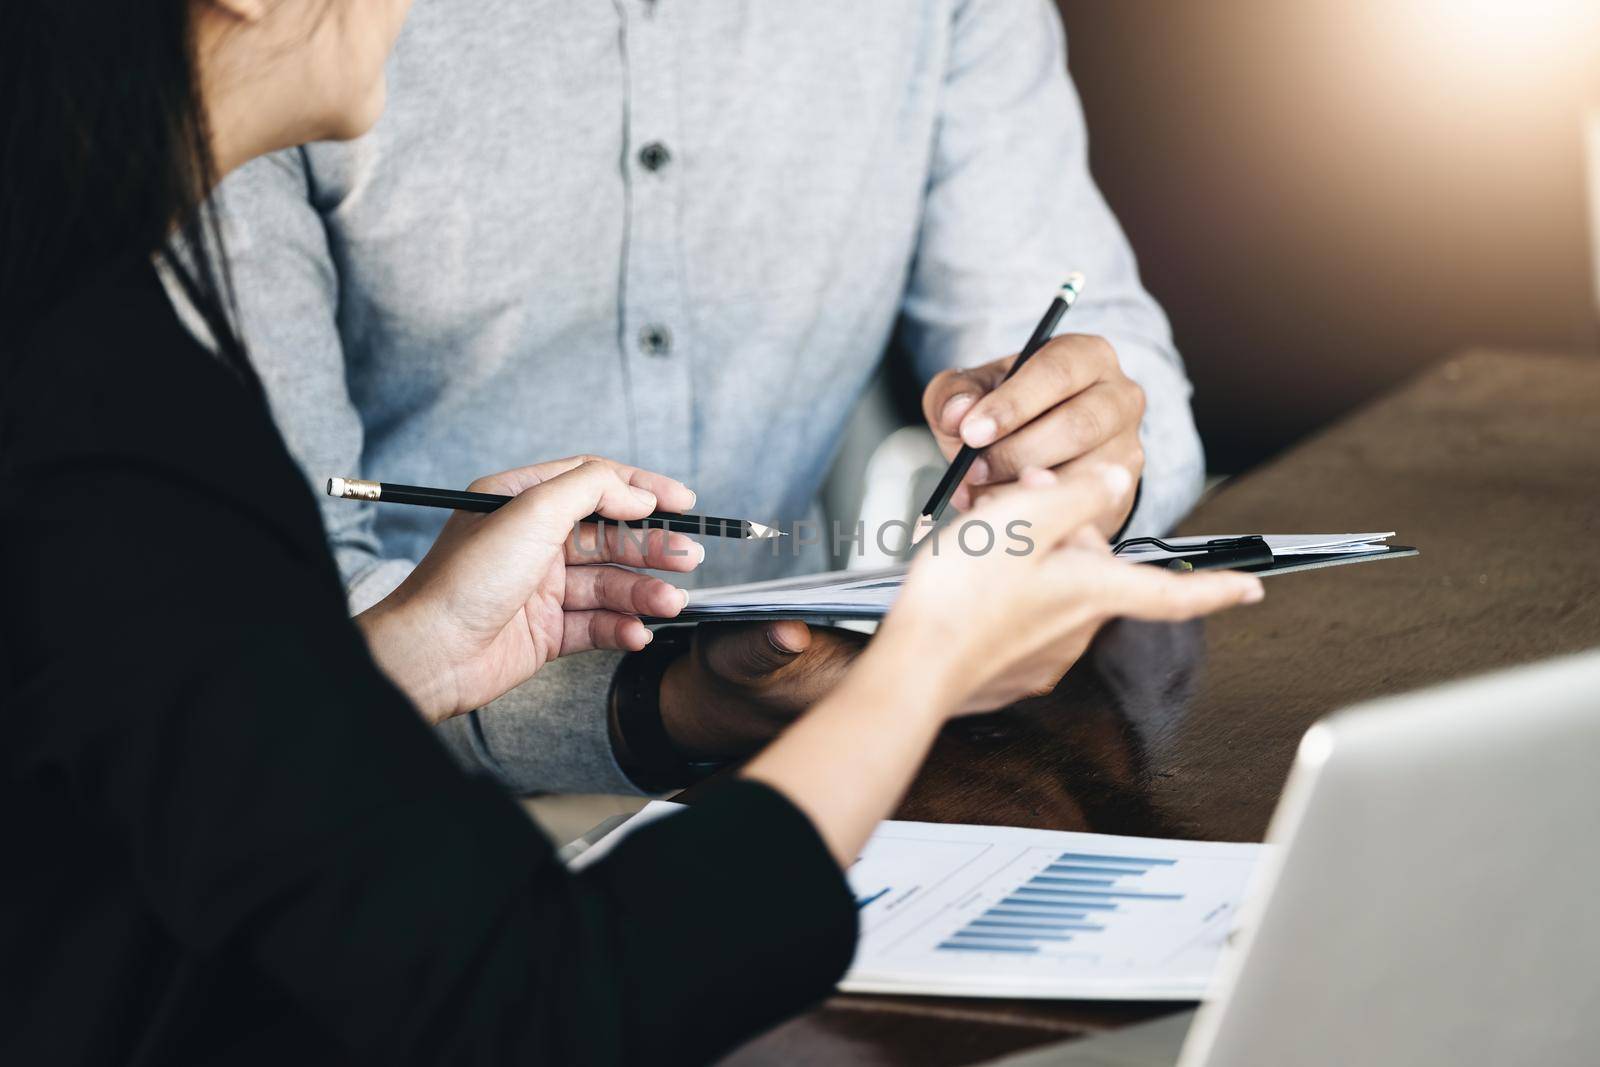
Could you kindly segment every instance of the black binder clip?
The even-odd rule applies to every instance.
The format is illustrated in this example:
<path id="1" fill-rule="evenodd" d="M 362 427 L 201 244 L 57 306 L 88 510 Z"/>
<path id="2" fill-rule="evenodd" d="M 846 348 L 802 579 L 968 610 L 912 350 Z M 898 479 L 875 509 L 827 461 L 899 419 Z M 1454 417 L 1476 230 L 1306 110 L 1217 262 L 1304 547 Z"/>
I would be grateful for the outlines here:
<path id="1" fill-rule="evenodd" d="M 1248 535 L 1234 538 L 1216 538 L 1199 545 L 1174 545 L 1154 537 L 1131 538 L 1118 543 L 1113 549 L 1113 554 L 1119 554 L 1128 548 L 1140 545 L 1149 545 L 1165 551 L 1183 554 L 1178 558 L 1156 561 L 1168 569 L 1182 571 L 1217 569 L 1246 569 L 1274 564 L 1274 557 L 1270 547 L 1261 535 Z"/>

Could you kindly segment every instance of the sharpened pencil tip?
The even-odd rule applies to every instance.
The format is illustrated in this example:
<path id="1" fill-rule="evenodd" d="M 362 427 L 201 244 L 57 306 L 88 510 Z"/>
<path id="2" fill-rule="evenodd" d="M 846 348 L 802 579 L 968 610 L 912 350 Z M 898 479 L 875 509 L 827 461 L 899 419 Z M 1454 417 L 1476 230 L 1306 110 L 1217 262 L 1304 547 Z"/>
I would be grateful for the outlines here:
<path id="1" fill-rule="evenodd" d="M 753 522 L 748 522 L 751 539 L 773 539 L 784 536 L 784 532 L 776 528 Z"/>
<path id="2" fill-rule="evenodd" d="M 1070 307 L 1082 292 L 1086 282 L 1085 276 L 1080 272 L 1074 272 L 1070 273 L 1059 290 L 1058 296 Z"/>
<path id="3" fill-rule="evenodd" d="M 920 544 L 933 529 L 936 524 L 931 516 L 925 513 L 918 517 L 911 539 L 910 544 L 913 548 Z"/>

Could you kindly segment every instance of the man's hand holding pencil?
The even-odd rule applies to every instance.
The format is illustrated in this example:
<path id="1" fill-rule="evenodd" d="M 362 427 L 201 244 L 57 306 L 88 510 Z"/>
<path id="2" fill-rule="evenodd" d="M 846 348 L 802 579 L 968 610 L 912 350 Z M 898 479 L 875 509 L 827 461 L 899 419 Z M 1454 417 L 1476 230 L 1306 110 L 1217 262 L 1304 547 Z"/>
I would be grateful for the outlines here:
<path id="1" fill-rule="evenodd" d="M 967 369 L 946 370 L 932 380 L 922 396 L 925 418 L 945 456 L 957 460 L 951 470 L 959 480 L 947 502 L 965 512 L 987 493 L 1016 481 L 1023 468 L 1038 467 L 1064 475 L 1090 464 L 1114 464 L 1133 474 L 1132 486 L 1094 524 L 1109 538 L 1123 526 L 1133 508 L 1145 458 L 1138 434 L 1145 404 L 1143 389 L 1123 372 L 1114 347 L 1103 337 L 1076 333 L 1048 339 L 1082 287 L 1081 275 L 1071 276 L 1034 335 L 1020 353 Z M 962 476 L 959 472 L 962 448 L 980 450 Z M 935 521 L 944 504 L 939 491 L 929 505 Z"/>

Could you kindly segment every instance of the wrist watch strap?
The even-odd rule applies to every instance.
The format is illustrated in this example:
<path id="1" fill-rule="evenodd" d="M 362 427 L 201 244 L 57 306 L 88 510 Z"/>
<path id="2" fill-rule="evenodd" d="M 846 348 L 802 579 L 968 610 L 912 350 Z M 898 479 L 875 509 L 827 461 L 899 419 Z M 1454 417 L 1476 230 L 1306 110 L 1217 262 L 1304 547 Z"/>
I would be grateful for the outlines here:
<path id="1" fill-rule="evenodd" d="M 663 723 L 660 701 L 661 682 L 669 666 L 692 649 L 693 628 L 668 627 L 656 630 L 650 646 L 624 656 L 614 675 L 609 700 L 609 727 L 614 753 L 622 770 L 642 791 L 656 793 L 685 787 L 703 776 L 718 765 L 688 762 L 675 747 Z"/>

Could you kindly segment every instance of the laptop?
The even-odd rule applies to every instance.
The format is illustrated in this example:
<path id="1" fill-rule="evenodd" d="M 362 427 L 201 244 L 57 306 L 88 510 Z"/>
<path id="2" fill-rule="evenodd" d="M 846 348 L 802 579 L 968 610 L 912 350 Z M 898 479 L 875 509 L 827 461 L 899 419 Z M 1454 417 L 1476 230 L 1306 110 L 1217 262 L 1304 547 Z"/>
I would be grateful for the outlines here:
<path id="1" fill-rule="evenodd" d="M 1308 730 L 1268 834 L 1270 843 L 1209 997 L 1202 1007 L 1116 1032 L 1005 1058 L 1004 1067 L 1271 1067 L 1582 1065 L 1600 1064 L 1600 652 L 1593 652 L 1351 708 Z"/>

